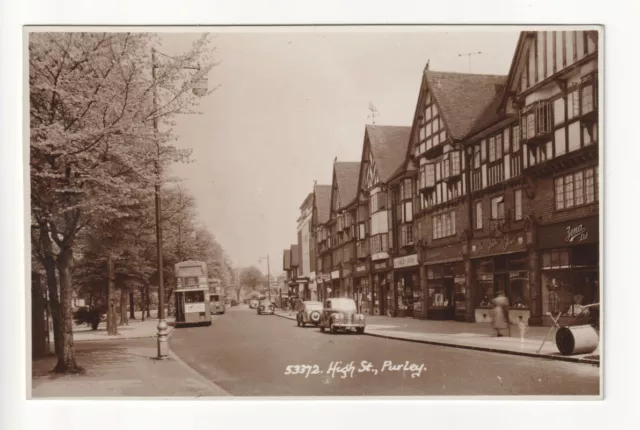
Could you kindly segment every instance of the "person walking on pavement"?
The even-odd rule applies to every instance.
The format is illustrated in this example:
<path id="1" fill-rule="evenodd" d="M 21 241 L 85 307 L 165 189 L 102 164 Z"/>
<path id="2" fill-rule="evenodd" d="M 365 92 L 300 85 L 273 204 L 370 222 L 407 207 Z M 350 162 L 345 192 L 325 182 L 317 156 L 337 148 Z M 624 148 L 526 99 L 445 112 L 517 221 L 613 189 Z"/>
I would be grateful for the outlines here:
<path id="1" fill-rule="evenodd" d="M 502 293 L 498 293 L 492 301 L 494 306 L 492 310 L 492 325 L 496 333 L 497 337 L 503 337 L 501 331 L 509 328 L 508 312 L 508 308 L 509 304 L 508 299 Z"/>

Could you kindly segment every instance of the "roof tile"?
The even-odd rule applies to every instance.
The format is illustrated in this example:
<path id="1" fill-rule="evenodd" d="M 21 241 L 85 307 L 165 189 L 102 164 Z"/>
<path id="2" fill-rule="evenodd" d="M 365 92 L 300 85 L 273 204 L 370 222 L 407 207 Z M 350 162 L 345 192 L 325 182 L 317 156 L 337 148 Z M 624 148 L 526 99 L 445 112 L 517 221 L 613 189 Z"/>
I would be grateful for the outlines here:
<path id="1" fill-rule="evenodd" d="M 334 166 L 336 178 L 340 195 L 341 203 L 344 206 L 348 204 L 354 200 L 357 194 L 357 189 L 360 171 L 360 162 L 336 162 Z"/>
<path id="2" fill-rule="evenodd" d="M 410 140 L 411 131 L 411 127 L 407 126 L 393 126 L 367 125 L 366 130 L 369 140 L 372 156 L 380 178 L 381 182 L 387 182 L 405 160 L 407 148 Z"/>
<path id="3" fill-rule="evenodd" d="M 439 72 L 428 70 L 425 73 L 428 84 L 439 105 L 442 115 L 454 139 L 462 139 L 473 126 L 478 117 L 482 115 L 498 94 L 502 92 L 507 77 L 498 75 L 486 75 L 448 72 Z"/>

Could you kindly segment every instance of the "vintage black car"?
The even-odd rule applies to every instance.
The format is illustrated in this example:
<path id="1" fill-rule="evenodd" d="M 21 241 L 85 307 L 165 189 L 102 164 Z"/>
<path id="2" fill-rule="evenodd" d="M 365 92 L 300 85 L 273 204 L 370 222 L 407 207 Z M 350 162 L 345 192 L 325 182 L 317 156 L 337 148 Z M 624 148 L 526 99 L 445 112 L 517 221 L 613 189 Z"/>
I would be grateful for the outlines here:
<path id="1" fill-rule="evenodd" d="M 307 323 L 308 324 L 312 324 L 318 326 L 320 322 L 323 306 L 322 302 L 316 301 L 305 301 L 302 305 L 296 316 L 297 324 L 299 326 L 305 327 Z"/>
<path id="2" fill-rule="evenodd" d="M 265 299 L 260 302 L 257 309 L 257 313 L 258 315 L 269 314 L 273 315 L 275 311 L 275 307 L 274 303 L 267 299 Z"/>
<path id="3" fill-rule="evenodd" d="M 353 299 L 345 298 L 329 298 L 324 303 L 324 308 L 321 315 L 320 327 L 320 331 L 323 332 L 327 329 L 334 334 L 339 330 L 351 331 L 354 330 L 358 333 L 362 334 L 365 330 L 365 318 L 364 314 L 358 313 L 356 304 Z"/>

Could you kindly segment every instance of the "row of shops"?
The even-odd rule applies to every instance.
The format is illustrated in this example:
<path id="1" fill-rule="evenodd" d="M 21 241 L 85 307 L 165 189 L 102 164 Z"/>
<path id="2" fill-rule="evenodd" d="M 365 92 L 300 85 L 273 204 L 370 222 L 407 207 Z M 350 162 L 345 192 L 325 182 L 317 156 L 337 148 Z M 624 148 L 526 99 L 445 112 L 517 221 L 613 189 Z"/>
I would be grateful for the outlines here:
<path id="1" fill-rule="evenodd" d="M 343 266 L 338 270 L 316 275 L 318 298 L 337 297 L 353 297 L 364 314 L 439 320 L 454 320 L 472 322 L 489 322 L 491 300 L 497 292 L 505 294 L 510 303 L 510 316 L 515 322 L 521 318 L 528 325 L 551 325 L 550 313 L 556 317 L 560 314 L 560 322 L 582 319 L 588 320 L 595 317 L 593 310 L 582 307 L 599 301 L 599 218 L 594 216 L 581 220 L 527 228 L 517 233 L 468 241 L 463 238 L 458 243 L 436 248 L 421 249 L 410 255 Z"/>

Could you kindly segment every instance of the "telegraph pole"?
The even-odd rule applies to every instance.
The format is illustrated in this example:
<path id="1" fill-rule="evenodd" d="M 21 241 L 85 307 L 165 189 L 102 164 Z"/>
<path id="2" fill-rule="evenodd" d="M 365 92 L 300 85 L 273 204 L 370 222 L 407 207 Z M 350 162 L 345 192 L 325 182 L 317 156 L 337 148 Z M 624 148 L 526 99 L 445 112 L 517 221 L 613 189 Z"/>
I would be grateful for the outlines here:
<path id="1" fill-rule="evenodd" d="M 468 63 L 469 73 L 471 73 L 471 56 L 476 55 L 480 55 L 483 53 L 481 52 L 471 52 L 473 53 L 459 54 L 459 57 L 466 56 L 468 57 Z"/>

